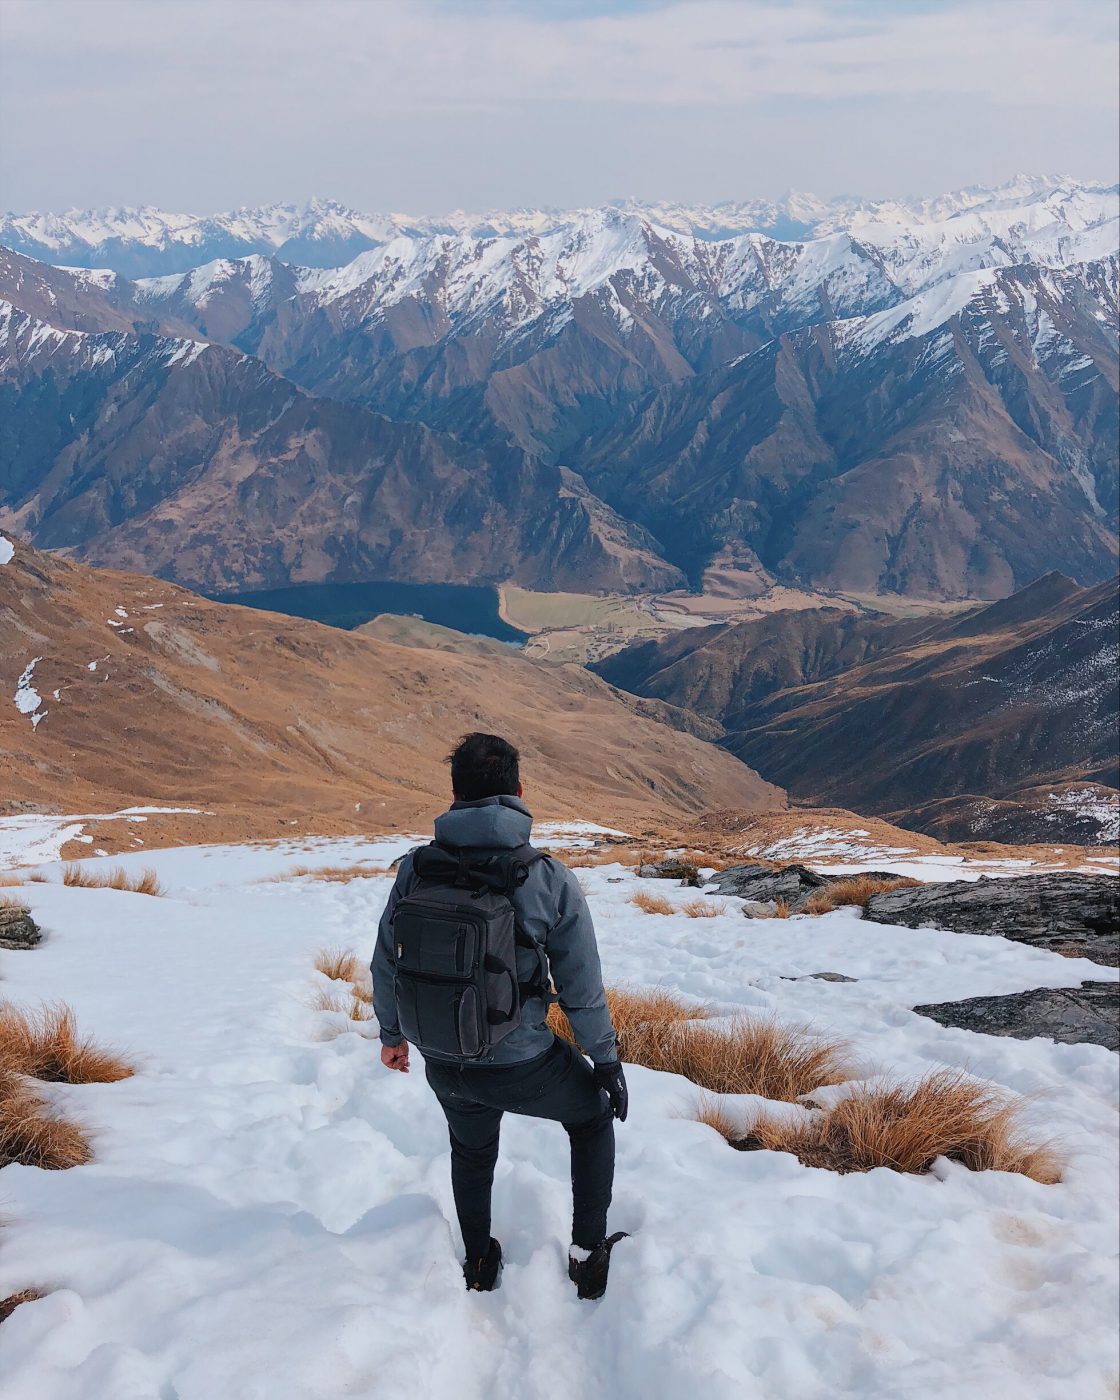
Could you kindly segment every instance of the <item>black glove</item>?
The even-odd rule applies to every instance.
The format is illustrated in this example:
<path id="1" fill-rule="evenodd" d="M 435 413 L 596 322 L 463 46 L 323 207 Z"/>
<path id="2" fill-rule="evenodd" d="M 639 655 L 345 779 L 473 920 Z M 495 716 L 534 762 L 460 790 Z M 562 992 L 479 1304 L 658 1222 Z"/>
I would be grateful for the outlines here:
<path id="1" fill-rule="evenodd" d="M 614 1116 L 620 1121 L 625 1121 L 628 1110 L 628 1092 L 621 1062 L 615 1060 L 608 1062 L 595 1064 L 593 1073 L 596 1086 L 608 1094 Z"/>

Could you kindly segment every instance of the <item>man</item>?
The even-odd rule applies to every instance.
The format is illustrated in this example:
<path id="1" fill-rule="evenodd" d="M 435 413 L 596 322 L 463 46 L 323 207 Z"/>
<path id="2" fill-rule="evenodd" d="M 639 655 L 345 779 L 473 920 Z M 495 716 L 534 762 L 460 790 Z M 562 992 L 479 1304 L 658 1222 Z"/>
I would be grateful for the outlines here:
<path id="1" fill-rule="evenodd" d="M 425 1054 L 425 1073 L 449 1123 L 454 1200 L 465 1247 L 464 1275 L 468 1289 L 488 1291 L 496 1287 L 501 1269 L 501 1246 L 491 1235 L 491 1193 L 504 1111 L 561 1122 L 570 1139 L 573 1221 L 568 1273 L 581 1298 L 598 1298 L 605 1292 L 611 1248 L 625 1235 L 605 1233 L 615 1167 L 613 1118 L 626 1119 L 627 1090 L 606 1000 L 592 918 L 575 876 L 563 865 L 545 856 L 520 869 L 521 882 L 509 891 L 521 944 L 516 951 L 516 970 L 522 996 L 520 1023 L 478 1059 Z M 532 818 L 522 801 L 518 750 L 498 736 L 474 732 L 464 737 L 450 756 L 453 804 L 435 823 L 435 846 L 457 858 L 499 856 L 528 848 Z M 409 1071 L 409 1046 L 401 1030 L 397 1001 L 398 941 L 394 934 L 394 912 L 420 885 L 415 850 L 403 859 L 380 922 L 371 969 L 384 1066 L 404 1073 Z M 548 997 L 541 954 L 561 1006 L 592 1065 L 573 1046 L 546 1027 Z"/>

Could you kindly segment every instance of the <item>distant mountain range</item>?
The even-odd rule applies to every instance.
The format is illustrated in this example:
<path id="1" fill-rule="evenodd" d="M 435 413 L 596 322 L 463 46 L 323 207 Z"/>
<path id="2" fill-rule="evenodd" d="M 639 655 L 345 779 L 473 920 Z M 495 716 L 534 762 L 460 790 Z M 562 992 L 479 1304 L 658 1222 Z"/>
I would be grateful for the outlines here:
<path id="1" fill-rule="evenodd" d="M 0 217 L 0 244 L 41 261 L 88 268 L 108 268 L 133 278 L 188 270 L 211 260 L 262 254 L 309 267 L 334 267 L 397 237 L 423 238 L 435 235 L 466 235 L 473 238 L 545 235 L 584 221 L 591 209 L 523 208 L 475 213 L 460 210 L 440 216 L 361 212 L 330 199 L 314 198 L 304 204 L 279 203 L 209 215 L 170 212 L 149 206 L 72 210 L 61 213 L 7 213 Z M 914 224 L 937 222 L 968 211 L 1012 209 L 1053 193 L 1075 189 L 1107 193 L 1108 186 L 1079 184 L 1068 177 L 1023 174 L 997 186 L 971 187 L 938 196 L 866 200 L 846 195 L 829 199 L 792 191 L 777 200 L 726 201 L 712 205 L 617 200 L 608 207 L 669 230 L 706 239 L 723 239 L 754 231 L 778 239 L 805 239 L 879 223 Z"/>
<path id="2" fill-rule="evenodd" d="M 933 598 L 1000 598 L 1052 568 L 1091 584 L 1116 570 L 1118 407 L 1117 289 L 1120 210 L 1116 188 L 1026 176 L 1007 185 L 912 202 L 818 201 L 806 196 L 701 209 L 631 204 L 575 213 L 528 211 L 431 221 L 360 215 L 325 201 L 201 219 L 149 210 L 9 217 L 0 228 L 0 296 L 10 305 L 0 335 L 0 521 L 46 545 L 215 589 L 386 577 L 446 583 L 512 579 L 535 588 L 637 593 L 703 583 L 711 572 L 747 593 L 767 583 Z"/>

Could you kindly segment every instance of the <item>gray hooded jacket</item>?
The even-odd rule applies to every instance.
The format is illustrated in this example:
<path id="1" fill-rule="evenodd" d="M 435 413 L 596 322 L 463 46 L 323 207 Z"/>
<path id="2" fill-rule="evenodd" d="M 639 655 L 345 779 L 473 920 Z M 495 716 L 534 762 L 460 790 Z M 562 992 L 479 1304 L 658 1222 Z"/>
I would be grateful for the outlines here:
<path id="1" fill-rule="evenodd" d="M 527 880 L 510 896 L 522 928 L 543 948 L 561 1007 L 568 1016 L 578 1042 L 597 1064 L 617 1059 L 616 1038 L 607 1008 L 592 917 L 576 878 L 567 867 L 547 857 L 531 865 Z M 457 802 L 435 821 L 435 839 L 450 846 L 497 850 L 513 849 L 530 841 L 532 816 L 520 800 L 511 796 L 498 796 L 471 802 Z M 390 922 L 398 901 L 415 887 L 412 852 L 402 862 L 380 921 L 372 964 L 374 1006 L 383 1043 L 392 1047 L 402 1042 L 395 1002 L 395 946 Z M 553 1034 L 545 1024 L 547 1006 L 542 997 L 523 1002 L 521 1025 L 499 1042 L 485 1063 L 497 1065 L 524 1062 L 544 1052 L 553 1044 Z M 517 948 L 519 978 L 530 982 L 540 971 L 530 949 Z"/>

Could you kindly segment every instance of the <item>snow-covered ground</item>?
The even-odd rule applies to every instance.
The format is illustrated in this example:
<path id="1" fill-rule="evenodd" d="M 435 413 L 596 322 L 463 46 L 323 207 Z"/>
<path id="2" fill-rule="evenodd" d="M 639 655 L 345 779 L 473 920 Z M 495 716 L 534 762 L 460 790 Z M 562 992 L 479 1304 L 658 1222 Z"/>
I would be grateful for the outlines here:
<path id="1" fill-rule="evenodd" d="M 868 830 L 857 828 L 831 828 L 809 823 L 786 836 L 766 841 L 747 841 L 738 849 L 745 864 L 753 856 L 780 862 L 800 862 L 835 875 L 870 870 L 908 876 L 925 882 L 979 879 L 983 877 L 1014 876 L 1059 868 L 1069 868 L 1070 847 L 1052 846 L 1052 863 L 1032 859 L 967 857 L 939 852 L 923 852 L 915 847 L 889 845 L 875 839 Z M 1076 870 L 1094 874 L 1120 868 L 1120 860 L 1113 852 L 1103 851 L 1098 855 L 1086 856 Z"/>
<path id="2" fill-rule="evenodd" d="M 633 1232 L 615 1253 L 607 1297 L 581 1304 L 563 1273 L 570 1205 L 565 1135 L 555 1126 L 507 1117 L 495 1194 L 495 1226 L 508 1258 L 501 1291 L 470 1296 L 461 1287 L 443 1118 L 420 1073 L 400 1076 L 381 1069 L 374 1029 L 314 1008 L 316 950 L 328 945 L 370 952 L 388 875 L 342 883 L 268 878 L 298 865 L 388 864 L 410 839 L 354 840 L 148 851 L 89 865 L 155 866 L 168 897 L 64 887 L 56 881 L 22 887 L 47 936 L 37 951 L 0 954 L 2 998 L 24 1005 L 62 998 L 75 1008 L 82 1029 L 134 1056 L 140 1072 L 119 1084 L 50 1087 L 50 1095 L 92 1131 L 95 1163 L 60 1173 L 10 1166 L 1 1175 L 0 1296 L 30 1286 L 46 1292 L 0 1326 L 0 1393 L 4 1400 L 339 1400 L 340 1396 L 472 1400 L 633 1397 L 927 1400 L 952 1393 L 974 1400 L 1094 1400 L 1116 1395 L 1118 1059 L 1102 1048 L 994 1038 L 942 1027 L 908 1009 L 917 1002 L 1116 978 L 1114 971 L 992 938 L 865 924 L 851 911 L 785 921 L 744 921 L 733 898 L 715 919 L 643 914 L 627 902 L 640 882 L 620 865 L 580 871 L 596 918 L 607 981 L 665 985 L 725 1009 L 771 1014 L 849 1038 L 859 1074 L 911 1075 L 955 1065 L 1030 1097 L 1031 1124 L 1069 1150 L 1066 1178 L 1058 1187 L 944 1164 L 927 1178 L 880 1171 L 842 1177 L 773 1153 L 737 1153 L 691 1116 L 698 1092 L 685 1080 L 633 1067 L 631 1117 L 620 1129 L 614 1228 Z M 537 833 L 545 845 L 584 839 L 580 828 Z M 819 971 L 844 972 L 854 983 L 784 980 Z M 696 895 L 660 881 L 655 888 L 678 907 Z"/>

